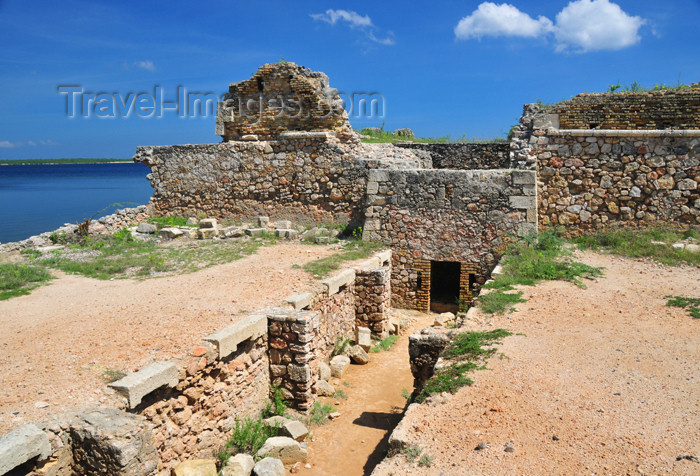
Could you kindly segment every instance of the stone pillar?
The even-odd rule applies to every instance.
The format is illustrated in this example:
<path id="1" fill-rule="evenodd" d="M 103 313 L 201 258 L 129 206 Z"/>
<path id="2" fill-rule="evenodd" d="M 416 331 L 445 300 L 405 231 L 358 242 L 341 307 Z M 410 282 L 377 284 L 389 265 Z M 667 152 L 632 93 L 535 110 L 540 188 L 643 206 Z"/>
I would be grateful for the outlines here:
<path id="1" fill-rule="evenodd" d="M 355 321 L 356 327 L 365 327 L 371 329 L 374 339 L 382 339 L 386 336 L 388 319 L 387 312 L 390 306 L 391 293 L 390 278 L 390 269 L 382 267 L 372 267 L 374 268 L 357 269 L 355 281 Z"/>
<path id="2" fill-rule="evenodd" d="M 418 274 L 418 286 L 416 292 L 416 309 L 423 312 L 430 312 L 430 300 L 431 278 L 431 264 L 430 260 L 416 259 L 414 261 L 414 266 Z"/>
<path id="3" fill-rule="evenodd" d="M 409 336 L 409 356 L 411 372 L 414 377 L 414 383 L 415 393 L 418 394 L 425 384 L 433 375 L 435 370 L 435 366 L 442 353 L 451 342 L 452 331 L 442 328 L 434 328 L 430 327 Z"/>
<path id="4" fill-rule="evenodd" d="M 319 313 L 315 311 L 298 311 L 290 309 L 273 308 L 268 315 L 270 374 L 272 385 L 280 388 L 296 409 L 303 411 L 310 410 L 316 398 L 315 390 L 317 359 L 317 334 L 319 323 Z"/>

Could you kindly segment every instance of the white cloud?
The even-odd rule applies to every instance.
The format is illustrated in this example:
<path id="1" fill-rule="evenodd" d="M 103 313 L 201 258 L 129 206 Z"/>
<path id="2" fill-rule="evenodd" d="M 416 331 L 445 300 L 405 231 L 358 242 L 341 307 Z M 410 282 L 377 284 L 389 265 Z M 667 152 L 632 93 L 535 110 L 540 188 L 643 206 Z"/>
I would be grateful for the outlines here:
<path id="1" fill-rule="evenodd" d="M 2 140 L 4 141 L 0 141 L 0 148 L 11 148 L 16 147 L 16 144 L 13 143 L 7 140 Z"/>
<path id="2" fill-rule="evenodd" d="M 570 3 L 556 16 L 556 27 L 555 36 L 557 43 L 557 50 L 562 51 L 572 48 L 580 52 L 584 52 L 600 50 L 618 50 L 634 45 L 640 41 L 639 29 L 647 22 L 640 17 L 627 15 L 617 4 L 612 3 L 608 0 L 578 0 Z"/>
<path id="3" fill-rule="evenodd" d="M 553 34 L 557 52 L 572 51 L 580 53 L 602 50 L 618 50 L 637 44 L 641 39 L 638 31 L 647 22 L 642 17 L 628 15 L 616 4 L 608 0 L 576 0 L 571 2 L 557 14 L 555 23 L 542 15 L 535 19 L 510 4 L 481 3 L 475 11 L 460 20 L 454 30 L 457 39 L 479 39 L 490 36 L 499 36 L 543 38 Z"/>
<path id="4" fill-rule="evenodd" d="M 551 21 L 545 17 L 541 16 L 536 20 L 512 5 L 508 4 L 502 4 L 498 5 L 490 2 L 484 2 L 469 16 L 462 18 L 454 30 L 457 39 L 467 39 L 474 38 L 479 39 L 485 36 L 503 36 L 538 37 L 552 30 L 553 26 Z"/>
<path id="5" fill-rule="evenodd" d="M 324 13 L 314 14 L 310 15 L 312 19 L 334 25 L 341 21 L 347 22 L 350 28 L 363 31 L 366 38 L 373 42 L 384 45 L 391 45 L 396 44 L 391 35 L 384 38 L 377 37 L 374 32 L 376 28 L 371 19 L 368 15 L 361 15 L 353 11 L 328 9 Z"/>
<path id="6" fill-rule="evenodd" d="M 319 14 L 311 14 L 312 18 L 317 21 L 322 21 L 334 25 L 340 20 L 343 20 L 349 23 L 351 27 L 355 28 L 358 27 L 372 27 L 373 25 L 371 19 L 368 15 L 363 16 L 353 11 L 328 9 L 326 12 Z"/>
<path id="7" fill-rule="evenodd" d="M 138 61 L 134 63 L 135 66 L 142 69 L 149 71 L 155 71 L 155 67 L 154 63 L 150 60 L 141 60 L 143 61 Z"/>

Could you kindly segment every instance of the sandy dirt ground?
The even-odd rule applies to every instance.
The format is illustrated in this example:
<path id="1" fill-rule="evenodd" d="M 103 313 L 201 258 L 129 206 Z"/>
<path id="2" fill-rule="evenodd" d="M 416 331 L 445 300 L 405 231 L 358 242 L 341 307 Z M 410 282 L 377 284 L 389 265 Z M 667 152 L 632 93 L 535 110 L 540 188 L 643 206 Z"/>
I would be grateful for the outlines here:
<path id="1" fill-rule="evenodd" d="M 310 277 L 305 271 L 291 267 L 331 254 L 331 248 L 310 245 L 281 244 L 271 247 L 262 247 L 255 254 L 240 260 L 192 273 L 142 281 L 128 280 L 106 281 L 60 274 L 60 278 L 23 296 L 0 302 L 0 435 L 24 423 L 42 421 L 66 408 L 82 408 L 102 403 L 113 404 L 102 377 L 106 368 L 128 372 L 135 370 L 153 361 L 182 356 L 201 342 L 202 337 L 233 322 L 246 312 L 281 303 L 286 296 L 311 287 Z"/>
<path id="2" fill-rule="evenodd" d="M 700 320 L 691 318 L 683 309 L 666 307 L 666 295 L 700 297 L 700 269 L 663 266 L 647 262 L 590 253 L 578 255 L 583 262 L 605 268 L 604 277 L 587 283 L 587 290 L 565 282 L 546 282 L 534 287 L 522 287 L 528 302 L 517 305 L 517 310 L 492 319 L 479 316 L 465 324 L 468 330 L 503 328 L 522 334 L 505 338 L 497 356 L 488 361 L 488 369 L 473 373 L 474 386 L 462 388 L 456 395 L 440 396 L 408 413 L 408 440 L 419 447 L 433 459 L 430 468 L 408 463 L 404 454 L 384 461 L 373 475 L 454 475 L 477 474 L 501 475 L 642 474 L 700 475 L 700 464 L 687 459 L 676 460 L 680 455 L 700 456 Z M 476 451 L 478 443 L 486 443 L 490 447 Z M 505 451 L 507 442 L 513 444 L 514 452 Z"/>
<path id="3" fill-rule="evenodd" d="M 358 475 L 368 474 L 385 456 L 389 449 L 388 437 L 401 418 L 407 403 L 402 391 L 410 393 L 413 388 L 413 378 L 409 367 L 408 340 L 410 333 L 433 324 L 434 316 L 414 311 L 401 311 L 403 315 L 412 321 L 412 326 L 400 335 L 395 345 L 389 350 L 370 354 L 372 360 L 366 365 L 351 365 L 341 379 L 332 378 L 331 383 L 336 390 L 341 390 L 347 395 L 346 399 L 326 397 L 319 399 L 323 403 L 330 403 L 341 416 L 320 427 L 311 428 L 313 438 L 308 447 L 310 468 L 301 468 L 299 474 L 318 476 Z"/>

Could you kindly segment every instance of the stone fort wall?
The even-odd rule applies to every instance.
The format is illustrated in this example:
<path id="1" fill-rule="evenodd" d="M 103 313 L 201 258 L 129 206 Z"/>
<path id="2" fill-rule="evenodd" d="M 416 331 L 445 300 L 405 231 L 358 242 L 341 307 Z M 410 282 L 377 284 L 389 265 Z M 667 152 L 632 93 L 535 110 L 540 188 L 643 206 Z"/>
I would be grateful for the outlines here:
<path id="1" fill-rule="evenodd" d="M 511 168 L 510 159 L 510 144 L 506 142 L 495 142 L 491 143 L 436 143 L 432 144 L 420 143 L 397 143 L 397 147 L 415 150 L 420 150 L 431 153 L 433 168 L 438 169 L 471 170 L 482 170 Z"/>
<path id="2" fill-rule="evenodd" d="M 564 129 L 591 129 L 636 130 L 676 129 L 695 130 L 700 129 L 700 87 L 685 89 L 651 91 L 647 92 L 589 93 L 580 94 L 570 100 L 548 107 L 546 112 L 559 115 L 559 128 Z"/>

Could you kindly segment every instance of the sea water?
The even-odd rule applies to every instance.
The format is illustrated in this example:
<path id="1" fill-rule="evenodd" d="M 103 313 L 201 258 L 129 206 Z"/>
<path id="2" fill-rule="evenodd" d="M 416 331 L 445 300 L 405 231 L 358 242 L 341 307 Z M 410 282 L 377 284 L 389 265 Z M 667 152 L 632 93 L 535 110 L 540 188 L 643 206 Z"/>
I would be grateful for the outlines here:
<path id="1" fill-rule="evenodd" d="M 153 191 L 146 176 L 151 170 L 143 164 L 126 162 L 120 163 L 71 164 L 0 165 L 0 243 L 21 240 L 40 233 L 56 229 L 66 223 L 76 223 L 91 218 L 95 219 L 112 213 L 119 208 L 133 207 L 148 203 Z"/>

